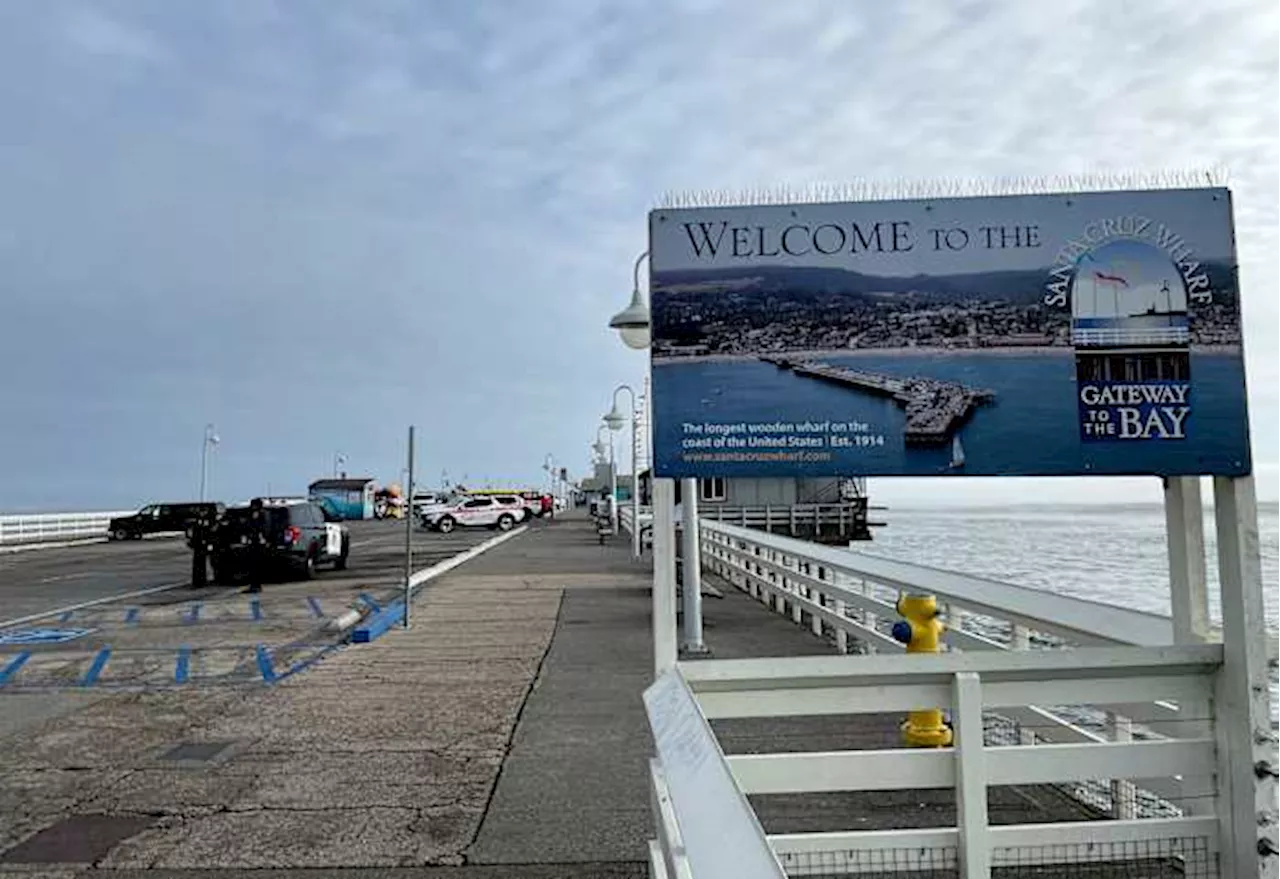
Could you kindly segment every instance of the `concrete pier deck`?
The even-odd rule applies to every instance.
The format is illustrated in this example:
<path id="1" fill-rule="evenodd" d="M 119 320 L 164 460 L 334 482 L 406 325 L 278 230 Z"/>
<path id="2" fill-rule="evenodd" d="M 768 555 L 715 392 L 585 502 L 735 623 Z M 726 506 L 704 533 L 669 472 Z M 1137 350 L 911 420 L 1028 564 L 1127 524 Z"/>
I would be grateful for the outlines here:
<path id="1" fill-rule="evenodd" d="M 425 586 L 413 607 L 412 629 L 392 631 L 373 643 L 331 651 L 303 672 L 280 682 L 146 691 L 63 693 L 54 714 L 7 733 L 0 745 L 0 876 L 116 877 L 432 877 L 436 879 L 645 876 L 645 840 L 652 834 L 645 774 L 652 747 L 640 696 L 651 677 L 649 565 L 630 561 L 625 536 L 601 547 L 587 520 L 571 518 L 533 528 Z M 938 825 L 950 819 L 950 793 L 756 798 L 768 832 L 887 826 L 891 821 Z M 882 747 L 896 740 L 894 716 L 716 723 L 722 744 L 730 752 Z M 707 599 L 707 640 L 718 657 L 818 654 L 831 651 L 821 640 L 729 588 L 723 600 Z M 1056 820 L 1087 815 L 1069 799 L 1039 790 L 992 793 L 992 819 Z"/>

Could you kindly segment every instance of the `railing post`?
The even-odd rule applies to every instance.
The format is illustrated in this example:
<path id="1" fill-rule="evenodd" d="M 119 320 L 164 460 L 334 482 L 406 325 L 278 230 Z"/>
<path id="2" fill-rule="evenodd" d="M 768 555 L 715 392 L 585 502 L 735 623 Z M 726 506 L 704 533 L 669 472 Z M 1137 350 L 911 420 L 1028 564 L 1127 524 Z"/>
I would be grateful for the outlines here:
<path id="1" fill-rule="evenodd" d="M 817 612 L 811 613 L 811 630 L 815 636 L 822 637 L 824 632 L 822 616 Z M 825 593 L 821 591 L 813 591 L 810 596 L 816 605 L 820 608 L 825 608 L 827 603 Z M 825 581 L 824 575 L 825 569 L 819 565 L 817 572 L 816 577 L 821 583 Z"/>
<path id="2" fill-rule="evenodd" d="M 1030 649 L 1030 632 L 1028 628 L 1021 624 L 1015 623 L 1012 628 L 1010 649 L 1017 650 L 1026 650 Z"/>
<path id="3" fill-rule="evenodd" d="M 955 740 L 956 815 L 958 834 L 958 859 L 961 879 L 989 879 L 991 868 L 990 838 L 988 829 L 987 780 L 983 734 L 981 686 L 979 676 L 973 672 L 960 672 L 954 676 L 952 689 L 953 717 Z"/>
<path id="4" fill-rule="evenodd" d="M 871 611 L 864 609 L 862 612 L 862 621 L 864 625 L 869 628 L 875 629 L 878 618 L 878 615 Z M 859 580 L 859 589 L 864 596 L 870 597 L 874 598 L 874 591 L 871 585 L 864 577 Z"/>
<path id="5" fill-rule="evenodd" d="M 1168 477 L 1164 483 L 1164 497 L 1168 558 L 1170 574 L 1170 592 L 1175 644 L 1200 643 L 1209 639 L 1209 622 L 1205 551 L 1204 546 L 1204 516 L 1199 477 Z"/>
<path id="6" fill-rule="evenodd" d="M 789 591 L 791 596 L 791 615 L 792 621 L 798 625 L 802 623 L 802 605 L 801 600 L 804 588 L 802 582 L 797 579 L 793 579 L 791 583 L 791 587 Z"/>
<path id="7" fill-rule="evenodd" d="M 1214 477 L 1215 513 L 1223 627 L 1223 659 L 1215 701 L 1219 752 L 1228 762 L 1220 775 L 1226 782 L 1227 800 L 1218 811 L 1224 818 L 1222 848 L 1227 876 L 1274 876 L 1278 851 L 1276 825 L 1276 739 L 1270 727 L 1270 686 L 1266 645 L 1266 624 L 1261 579 L 1256 502 L 1253 477 Z"/>
<path id="8" fill-rule="evenodd" d="M 841 626 L 836 626 L 836 644 L 838 652 L 842 654 L 848 654 L 848 632 Z M 835 604 L 835 612 L 837 616 L 843 619 L 846 614 L 846 606 L 843 599 L 836 599 Z"/>
<path id="9" fill-rule="evenodd" d="M 682 480 L 683 577 L 683 630 L 685 651 L 697 654 L 704 653 L 701 587 L 701 546 L 698 513 L 697 480 L 691 478 Z"/>
<path id="10" fill-rule="evenodd" d="M 1112 801 L 1112 816 L 1117 820 L 1131 820 L 1137 818 L 1136 787 L 1132 782 L 1124 779 L 1112 779 L 1110 785 Z M 1107 726 L 1112 740 L 1116 742 L 1132 742 L 1132 721 L 1127 717 L 1110 712 L 1106 712 Z"/>
<path id="11" fill-rule="evenodd" d="M 790 517 L 789 533 L 792 537 L 796 536 L 796 505 L 792 504 L 789 509 Z"/>
<path id="12" fill-rule="evenodd" d="M 653 643 L 655 678 L 675 666 L 678 654 L 677 640 L 674 512 L 674 481 L 669 478 L 654 478 L 653 483 L 653 583 L 652 591 Z"/>

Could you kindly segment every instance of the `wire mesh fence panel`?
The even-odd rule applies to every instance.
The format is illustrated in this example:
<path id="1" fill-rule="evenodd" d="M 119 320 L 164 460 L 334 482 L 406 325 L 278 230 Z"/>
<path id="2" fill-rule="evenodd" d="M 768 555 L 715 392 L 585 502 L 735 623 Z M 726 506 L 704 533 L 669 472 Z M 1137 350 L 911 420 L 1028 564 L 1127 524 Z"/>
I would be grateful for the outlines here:
<path id="1" fill-rule="evenodd" d="M 993 879 L 1176 879 L 1220 879 L 1217 857 L 1204 837 L 1129 841 L 997 848 L 993 852 Z"/>
<path id="2" fill-rule="evenodd" d="M 1220 879 L 1217 857 L 1203 837 L 1135 841 L 994 848 L 992 879 Z M 781 853 L 778 858 L 789 876 L 813 879 L 943 879 L 958 879 L 960 873 L 956 848 L 900 848 L 853 849 Z"/>
<path id="3" fill-rule="evenodd" d="M 911 847 L 798 852 L 780 853 L 779 859 L 788 875 L 813 879 L 842 879 L 846 877 L 882 877 L 886 879 L 959 879 L 956 849 L 952 847 Z"/>

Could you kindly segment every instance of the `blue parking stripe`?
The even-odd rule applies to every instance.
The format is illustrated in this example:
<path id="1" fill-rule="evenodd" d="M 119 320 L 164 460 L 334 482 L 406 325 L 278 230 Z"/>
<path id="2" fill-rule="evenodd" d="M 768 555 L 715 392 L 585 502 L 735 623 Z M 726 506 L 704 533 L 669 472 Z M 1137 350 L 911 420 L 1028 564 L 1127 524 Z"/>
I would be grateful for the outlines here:
<path id="1" fill-rule="evenodd" d="M 133 607 L 128 609 L 123 620 L 127 624 L 132 624 L 137 623 L 140 609 L 136 607 Z"/>
<path id="2" fill-rule="evenodd" d="M 80 686 L 89 686 L 96 683 L 109 658 L 111 651 L 110 647 L 104 647 L 99 651 L 90 667 L 83 678 L 80 682 Z"/>
<path id="3" fill-rule="evenodd" d="M 31 651 L 24 651 L 18 654 L 3 667 L 0 671 L 0 686 L 4 686 L 25 664 L 29 659 L 31 655 Z"/>
<path id="4" fill-rule="evenodd" d="M 262 677 L 264 681 L 269 683 L 274 681 L 276 677 L 268 651 L 264 645 L 259 644 L 256 649 L 257 659 L 257 663 Z"/>
<path id="5" fill-rule="evenodd" d="M 251 599 L 249 603 L 252 619 L 256 621 L 263 618 L 261 603 L 259 599 Z"/>
<path id="6" fill-rule="evenodd" d="M 198 622 L 202 604 L 201 602 L 195 602 L 190 605 L 187 613 L 184 618 L 184 623 L 191 624 Z"/>
<path id="7" fill-rule="evenodd" d="M 307 601 L 314 616 L 318 618 L 323 617 L 323 612 L 319 603 L 315 597 L 308 597 Z"/>
<path id="8" fill-rule="evenodd" d="M 177 656 L 174 675 L 175 683 L 179 684 L 183 684 L 187 682 L 189 677 L 189 673 L 191 650 L 190 646 L 184 646 L 179 649 Z"/>
<path id="9" fill-rule="evenodd" d="M 60 615 L 59 621 L 64 623 L 69 621 L 73 618 L 74 611 L 69 610 Z"/>
<path id="10" fill-rule="evenodd" d="M 370 607 L 373 612 L 376 613 L 380 611 L 381 607 L 376 600 L 366 592 L 360 593 L 359 598 Z"/>

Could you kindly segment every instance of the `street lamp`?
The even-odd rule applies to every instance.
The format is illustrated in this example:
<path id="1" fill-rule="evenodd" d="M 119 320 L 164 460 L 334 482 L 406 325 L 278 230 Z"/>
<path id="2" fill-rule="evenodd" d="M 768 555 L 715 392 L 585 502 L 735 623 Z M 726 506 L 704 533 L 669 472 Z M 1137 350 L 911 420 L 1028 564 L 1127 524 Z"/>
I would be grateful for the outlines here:
<path id="1" fill-rule="evenodd" d="M 608 449 L 605 445 L 601 436 L 602 432 L 607 430 L 607 426 L 603 423 L 597 426 L 597 434 L 595 443 L 593 443 L 592 448 L 596 455 L 597 460 L 596 463 L 604 463 L 607 459 L 606 453 Z"/>
<path id="2" fill-rule="evenodd" d="M 213 424 L 209 423 L 205 427 L 202 446 L 201 469 L 199 496 L 201 502 L 205 501 L 208 476 L 208 456 L 211 449 L 217 445 L 220 441 Z"/>
<path id="3" fill-rule="evenodd" d="M 558 496 L 557 485 L 558 482 L 555 461 L 551 454 L 547 453 L 544 457 L 543 469 L 548 473 L 550 490 L 553 500 L 553 509 L 555 500 Z"/>
<path id="4" fill-rule="evenodd" d="M 625 421 L 625 416 L 618 410 L 618 394 L 625 390 L 630 396 L 631 408 L 632 443 L 631 448 L 631 508 L 632 524 L 631 529 L 632 557 L 637 560 L 640 555 L 638 496 L 639 492 L 637 466 L 638 426 L 636 415 L 636 396 L 633 388 L 625 384 L 621 384 L 614 390 L 611 410 L 603 418 L 605 425 L 613 432 L 620 430 Z"/>
<path id="5" fill-rule="evenodd" d="M 334 454 L 333 473 L 334 478 L 338 477 L 340 472 L 340 468 L 347 463 L 347 458 L 343 453 L 338 452 Z"/>
<path id="6" fill-rule="evenodd" d="M 609 326 L 617 330 L 623 342 L 627 347 L 637 350 L 649 348 L 651 337 L 651 323 L 649 309 L 640 291 L 639 272 L 641 264 L 648 256 L 647 250 L 637 258 L 633 271 L 633 293 L 629 305 L 610 319 Z"/>

